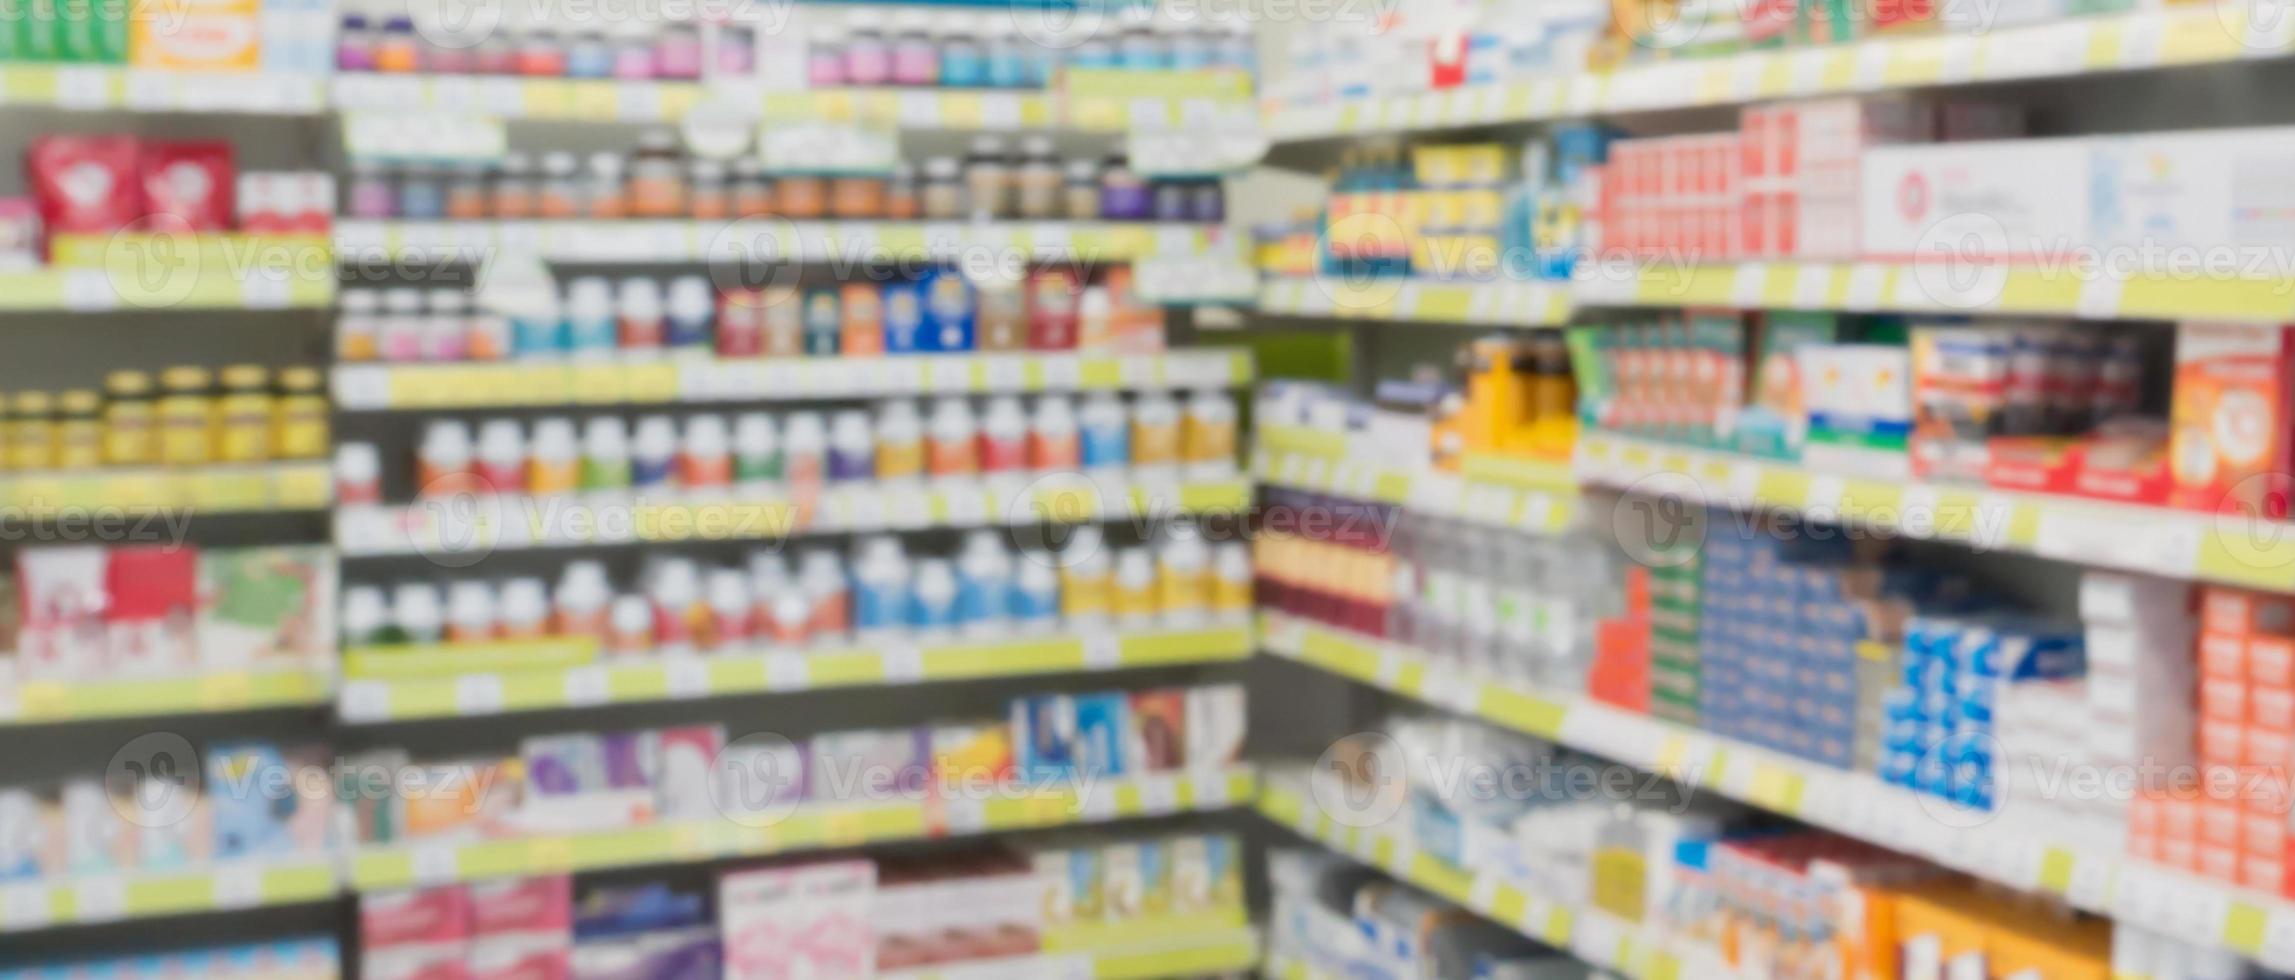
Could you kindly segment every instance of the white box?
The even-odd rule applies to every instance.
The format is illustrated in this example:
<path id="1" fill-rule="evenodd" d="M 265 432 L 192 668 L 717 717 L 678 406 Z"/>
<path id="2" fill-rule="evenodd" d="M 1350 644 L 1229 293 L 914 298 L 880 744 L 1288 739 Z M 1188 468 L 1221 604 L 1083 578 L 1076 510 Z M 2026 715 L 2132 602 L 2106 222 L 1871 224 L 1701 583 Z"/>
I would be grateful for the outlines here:
<path id="1" fill-rule="evenodd" d="M 1878 147 L 1865 152 L 1859 201 L 1864 255 L 1871 259 L 1927 263 L 1959 260 L 2000 260 L 2017 264 L 2066 255 L 2091 241 L 2089 167 L 2093 140 L 2075 138 Z"/>
<path id="2" fill-rule="evenodd" d="M 2188 250 L 2194 259 L 2219 255 L 2236 258 L 2270 257 L 2260 249 L 2295 246 L 2295 132 L 2295 128 L 2275 127 L 2094 138 L 2090 165 L 2095 243 L 2115 250 L 2140 247 Z"/>

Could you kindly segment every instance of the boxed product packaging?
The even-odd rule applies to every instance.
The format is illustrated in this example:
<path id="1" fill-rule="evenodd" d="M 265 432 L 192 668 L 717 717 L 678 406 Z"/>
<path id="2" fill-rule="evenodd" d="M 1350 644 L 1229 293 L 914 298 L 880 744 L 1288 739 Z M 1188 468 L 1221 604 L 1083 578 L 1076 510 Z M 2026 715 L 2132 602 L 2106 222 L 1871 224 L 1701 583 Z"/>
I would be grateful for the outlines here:
<path id="1" fill-rule="evenodd" d="M 198 553 L 198 588 L 201 599 L 196 627 L 200 661 L 207 670 L 231 670 L 324 663 L 332 657 L 335 636 L 334 607 L 336 563 L 330 549 L 314 546 L 276 546 L 239 549 L 209 549 Z"/>
<path id="2" fill-rule="evenodd" d="M 889 729 L 825 733 L 810 740 L 808 769 L 813 799 L 844 801 L 886 800 L 914 796 L 924 791 L 933 772 L 929 733 L 920 729 Z"/>
<path id="3" fill-rule="evenodd" d="M 0 272 L 27 272 L 40 264 L 41 221 L 40 212 L 35 202 L 29 197 L 0 197 Z"/>
<path id="4" fill-rule="evenodd" d="M 142 140 L 138 153 L 138 172 L 146 214 L 142 216 L 155 230 L 213 232 L 231 228 L 238 212 L 233 199 L 237 185 L 232 147 L 225 141 L 174 141 Z"/>
<path id="5" fill-rule="evenodd" d="M 1748 403 L 1737 415 L 1729 448 L 1752 455 L 1789 460 L 1799 459 L 1808 432 L 1807 383 L 1800 370 L 1799 351 L 1804 345 L 1836 342 L 1840 335 L 1840 321 L 1832 314 L 1772 310 L 1759 320 L 1758 349 L 1752 372 Z"/>
<path id="6" fill-rule="evenodd" d="M 1847 259 L 1857 256 L 1861 164 L 1866 150 L 1874 146 L 1927 142 L 1935 137 L 1937 107 L 1916 98 L 1844 98 L 1753 106 L 1742 111 L 1740 119 L 1740 244 L 1746 257 Z"/>
<path id="7" fill-rule="evenodd" d="M 2191 322 L 2178 327 L 2169 455 L 2174 482 L 2171 502 L 2183 508 L 2240 513 L 2275 520 L 2289 516 L 2291 417 L 2289 398 L 2295 383 L 2295 348 L 2285 327 Z"/>
<path id="8" fill-rule="evenodd" d="M 1232 911 L 1240 915 L 1245 914 L 1242 864 L 1243 852 L 1236 839 L 1223 834 L 1177 836 L 1166 843 L 1170 867 L 1171 911 L 1176 915 L 1185 915 Z"/>
<path id="9" fill-rule="evenodd" d="M 723 980 L 775 980 L 795 975 L 822 980 L 863 980 L 874 975 L 876 942 L 870 911 L 876 885 L 876 866 L 866 859 L 727 873 L 719 879 L 717 908 L 724 953 Z"/>
<path id="10" fill-rule="evenodd" d="M 1185 740 L 1187 768 L 1198 771 L 1222 769 L 1241 763 L 1248 728 L 1247 693 L 1241 685 L 1227 684 L 1195 688 L 1187 691 L 1187 735 Z"/>
<path id="11" fill-rule="evenodd" d="M 2083 139 L 2020 139 L 2007 141 L 1876 147 L 1863 154 L 1858 218 L 1864 259 L 1922 263 L 2027 263 L 2058 257 L 2093 240 L 2090 188 L 2090 141 Z"/>
<path id="12" fill-rule="evenodd" d="M 2295 128 L 2277 127 L 2100 137 L 2091 141 L 2090 179 L 2093 183 L 2093 243 L 2107 249 L 2174 249 L 2234 260 L 2241 276 L 2274 273 L 2279 268 L 2267 261 L 2295 244 L 2295 222 L 2286 209 L 2295 192 Z M 2169 270 L 2155 267 L 2144 271 L 2156 274 Z"/>
<path id="13" fill-rule="evenodd" d="M 665 977 L 719 977 L 724 958 L 718 932 L 709 917 L 705 895 L 649 882 L 641 885 L 590 889 L 574 912 L 575 945 L 570 960 L 571 975 L 586 980 L 650 980 Z"/>
<path id="14" fill-rule="evenodd" d="M 1906 479 L 1911 471 L 1905 445 L 1913 426 L 1910 353 L 1900 345 L 1807 343 L 1797 349 L 1809 425 L 1801 460 L 1812 469 L 1856 474 L 1877 479 Z"/>
<path id="15" fill-rule="evenodd" d="M 250 71 L 261 67 L 261 49 L 264 41 L 262 12 L 263 0 L 170 0 L 164 5 L 136 9 L 132 20 L 129 49 L 131 62 L 135 67 L 201 71 Z"/>

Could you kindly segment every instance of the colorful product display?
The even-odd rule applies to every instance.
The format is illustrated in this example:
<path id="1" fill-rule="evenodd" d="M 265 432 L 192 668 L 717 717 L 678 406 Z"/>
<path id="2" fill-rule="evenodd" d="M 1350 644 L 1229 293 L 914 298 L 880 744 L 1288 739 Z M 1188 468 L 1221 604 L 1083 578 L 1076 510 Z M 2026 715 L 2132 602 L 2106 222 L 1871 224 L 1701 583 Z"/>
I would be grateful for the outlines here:
<path id="1" fill-rule="evenodd" d="M 60 975 L 93 980 L 136 980 L 153 975 L 213 978 L 217 980 L 335 980 L 342 975 L 338 945 L 330 936 L 191 950 L 175 950 L 123 958 L 79 960 L 0 969 L 0 980 L 45 980 Z"/>
<path id="2" fill-rule="evenodd" d="M 1052 351 L 1128 354 L 1157 353 L 1165 348 L 1165 310 L 1139 297 L 1130 266 L 1111 267 L 1094 277 L 1079 267 L 1048 264 L 1020 278 L 966 276 L 950 268 L 824 285 L 720 289 L 700 275 L 669 279 L 581 277 L 568 281 L 562 292 L 545 283 L 485 299 L 454 288 L 347 289 L 341 294 L 336 349 L 345 362 L 588 361 L 712 353 L 721 358 L 786 357 L 867 357 L 924 353 Z"/>
<path id="3" fill-rule="evenodd" d="M 1031 412 L 1018 396 L 991 396 L 976 413 L 973 400 L 953 395 L 934 400 L 928 413 L 912 400 L 888 401 L 872 412 L 860 409 L 741 415 L 642 416 L 633 428 L 620 417 L 543 418 L 528 426 L 504 417 L 472 426 L 457 420 L 434 421 L 425 429 L 414 458 L 414 496 L 431 497 L 466 493 L 544 497 L 594 491 L 811 491 L 827 484 L 929 480 L 971 480 L 986 476 L 1076 472 L 1095 474 L 1233 472 L 1236 406 L 1225 391 L 1205 389 L 1178 400 L 1160 390 L 1142 393 L 1128 404 L 1114 394 L 1039 396 Z M 378 459 L 370 444 L 347 444 L 337 451 L 341 501 L 370 504 L 380 499 Z"/>
<path id="4" fill-rule="evenodd" d="M 1192 71 L 1227 69 L 1250 73 L 1256 66 L 1256 46 L 1247 20 L 1189 17 L 1179 23 L 1158 23 L 1147 8 L 1117 8 L 1124 16 L 1096 31 L 1052 17 L 1024 32 L 1015 19 L 956 11 L 928 13 L 914 9 L 888 18 L 875 13 L 813 24 L 805 47 L 806 79 L 810 87 L 875 86 L 968 88 L 1040 88 L 1055 84 L 1065 70 Z M 1049 29 L 1063 35 L 1048 42 L 1042 34 Z"/>
<path id="5" fill-rule="evenodd" d="M 858 541 L 849 561 L 834 550 L 803 550 L 794 565 L 782 551 L 754 551 L 745 568 L 704 568 L 691 559 L 659 556 L 649 561 L 639 589 L 616 590 L 599 561 L 570 562 L 552 590 L 538 577 L 454 580 L 441 589 L 427 582 L 400 582 L 387 595 L 380 586 L 354 585 L 344 595 L 343 627 L 345 648 L 446 645 L 443 649 L 553 638 L 594 641 L 596 651 L 612 659 L 772 648 L 798 649 L 903 639 L 940 643 L 959 637 L 1010 637 L 1067 628 L 1183 626 L 1244 616 L 1250 607 L 1250 562 L 1244 543 L 1209 544 L 1195 534 L 1166 530 L 1151 543 L 1134 548 L 1108 548 L 1095 526 L 1075 530 L 1063 551 L 1014 551 L 997 531 L 975 531 L 951 557 L 911 555 L 897 537 L 877 536 Z"/>
<path id="6" fill-rule="evenodd" d="M 330 759 L 323 747 L 283 747 L 266 742 L 246 741 L 211 744 L 202 758 L 159 757 L 136 778 L 86 776 L 49 787 L 0 789 L 0 882 L 53 880 L 75 875 L 200 870 L 216 862 L 301 860 L 324 864 L 335 854 Z M 179 772 L 177 766 L 200 766 L 198 773 Z"/>
<path id="7" fill-rule="evenodd" d="M 1216 179 L 1145 178 L 1131 169 L 1125 157 L 1060 159 L 1048 138 L 1029 138 L 1014 151 L 998 136 L 977 137 L 966 156 L 929 156 L 920 169 L 902 162 L 885 171 L 812 172 L 770 167 L 758 157 L 741 157 L 731 161 L 685 156 L 671 133 L 648 133 L 634 152 L 597 151 L 584 158 L 570 152 L 506 153 L 499 159 L 446 166 L 355 160 L 344 203 L 346 215 L 362 219 L 451 220 L 678 219 L 725 221 L 757 217 L 894 221 L 1037 220 L 1217 223 L 1225 218 L 1225 187 Z"/>
<path id="8" fill-rule="evenodd" d="M 183 364 L 154 373 L 127 369 L 108 374 L 102 390 L 24 391 L 10 394 L 0 406 L 0 471 L 85 471 L 107 466 L 184 466 L 324 458 L 330 443 L 330 406 L 319 370 L 308 367 L 271 368 L 241 363 L 216 370 Z"/>
<path id="9" fill-rule="evenodd" d="M 332 176 L 319 172 L 241 172 L 229 141 L 155 140 L 131 134 L 49 134 L 33 138 L 25 151 L 24 178 L 43 235 L 106 236 L 125 231 L 323 235 L 331 228 L 334 194 Z"/>
<path id="10" fill-rule="evenodd" d="M 344 760 L 350 772 L 396 774 L 392 781 L 432 787 L 422 794 L 353 792 L 348 801 L 360 843 L 379 844 L 431 840 L 477 840 L 588 832 L 679 822 L 766 819 L 796 803 L 851 804 L 918 802 L 988 786 L 1007 793 L 1086 787 L 1082 781 L 1124 779 L 1158 772 L 1218 772 L 1241 760 L 1246 702 L 1240 686 L 1025 697 L 1012 703 L 1009 722 L 945 722 L 914 728 L 823 733 L 801 742 L 777 737 L 727 739 L 723 726 L 702 725 L 634 732 L 582 732 L 527 738 L 515 755 L 418 760 L 403 750 L 381 750 Z"/>
<path id="11" fill-rule="evenodd" d="M 1286 848 L 1267 852 L 1268 872 L 1274 894 L 1268 941 L 1273 957 L 1303 964 L 1321 976 L 1468 976 L 1477 967 L 1513 980 L 1581 980 L 1589 975 L 1586 966 L 1563 952 L 1545 946 L 1329 852 Z"/>
<path id="12" fill-rule="evenodd" d="M 12 582 L 5 585 L 13 655 L 4 661 L 12 680 L 70 682 L 155 679 L 247 671 L 332 672 L 336 569 L 333 553 L 321 546 L 269 546 L 246 548 L 75 545 L 22 549 L 14 556 Z"/>
<path id="13" fill-rule="evenodd" d="M 329 62 L 341 73 L 407 73 L 597 79 L 694 81 L 703 78 L 728 81 L 746 80 L 757 73 L 758 25 L 745 19 L 680 17 L 660 11 L 643 18 L 625 10 L 610 16 L 592 7 L 560 12 L 554 20 L 528 16 L 529 24 L 476 26 L 445 14 L 418 19 L 408 7 L 389 4 L 345 4 L 329 20 L 337 29 Z"/>
<path id="14" fill-rule="evenodd" d="M 309 0 L 224 0 L 183 5 L 162 16 L 121 4 L 30 3 L 11 8 L 0 22 L 0 61 L 76 65 L 116 65 L 196 72 L 269 72 L 317 76 L 328 71 L 333 62 L 334 20 L 330 5 Z"/>
<path id="15" fill-rule="evenodd" d="M 1601 234 L 1590 209 L 1612 134 L 1597 126 L 1565 126 L 1518 149 L 1500 144 L 1416 145 L 1409 148 L 1409 167 L 1392 147 L 1375 147 L 1343 158 L 1316 230 L 1317 272 L 1326 275 L 1405 275 L 1441 280 L 1476 281 L 1527 279 L 1568 280 Z"/>

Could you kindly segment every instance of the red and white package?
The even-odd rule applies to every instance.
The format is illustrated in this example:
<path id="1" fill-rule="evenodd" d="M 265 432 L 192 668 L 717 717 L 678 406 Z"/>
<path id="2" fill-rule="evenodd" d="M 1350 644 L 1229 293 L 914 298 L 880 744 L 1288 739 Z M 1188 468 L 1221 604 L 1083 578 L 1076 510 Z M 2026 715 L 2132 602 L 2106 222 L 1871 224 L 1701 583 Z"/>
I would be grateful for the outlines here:
<path id="1" fill-rule="evenodd" d="M 128 227 L 144 214 L 144 196 L 138 173 L 139 141 L 126 134 L 92 134 L 88 135 L 49 135 L 33 138 L 26 152 L 27 180 L 46 234 L 108 234 Z"/>
<path id="2" fill-rule="evenodd" d="M 154 141 L 143 143 L 139 170 L 147 217 L 155 226 L 171 230 L 212 231 L 230 230 L 234 216 L 235 171 L 230 143 L 218 141 Z"/>

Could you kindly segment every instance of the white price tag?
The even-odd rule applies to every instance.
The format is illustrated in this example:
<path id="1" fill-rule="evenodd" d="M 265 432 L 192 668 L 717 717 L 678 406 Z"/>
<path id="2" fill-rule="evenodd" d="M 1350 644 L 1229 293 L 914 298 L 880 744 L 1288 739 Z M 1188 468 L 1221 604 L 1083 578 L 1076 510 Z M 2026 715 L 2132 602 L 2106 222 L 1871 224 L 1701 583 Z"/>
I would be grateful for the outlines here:
<path id="1" fill-rule="evenodd" d="M 120 297 L 107 271 L 100 269 L 67 269 L 62 272 L 62 303 L 67 310 L 75 312 L 98 312 L 116 309 L 120 304 Z"/>
<path id="2" fill-rule="evenodd" d="M 1477 874 L 1471 884 L 1468 904 L 1471 909 L 1484 914 L 1492 912 L 1497 902 L 1500 884 L 1496 876 L 1489 874 Z"/>
<path id="3" fill-rule="evenodd" d="M 489 715 L 499 713 L 503 707 L 503 686 L 498 674 L 472 674 L 458 678 L 455 685 L 455 701 L 458 714 L 466 716 Z"/>
<path id="4" fill-rule="evenodd" d="M 2113 882 L 2113 862 L 2084 855 L 2075 860 L 2066 895 L 2067 900 L 2077 908 L 2109 914 Z"/>
<path id="5" fill-rule="evenodd" d="M 1940 506 L 1938 493 L 1934 487 L 1923 484 L 1910 484 L 1905 487 L 1900 497 L 1897 520 L 1897 527 L 1912 536 L 1923 538 L 1933 537 L 1942 515 L 1938 513 Z"/>
<path id="6" fill-rule="evenodd" d="M 1026 390 L 1026 358 L 1016 355 L 989 355 L 982 358 L 981 363 L 987 389 L 992 392 L 1014 392 Z"/>
<path id="7" fill-rule="evenodd" d="M 219 910 L 236 910 L 252 908 L 263 903 L 263 869 L 261 865 L 233 862 L 218 866 L 212 880 L 212 903 Z"/>
<path id="8" fill-rule="evenodd" d="M 2127 22 L 2121 36 L 2120 67 L 2127 68 L 2151 67 L 2159 63 L 2162 50 L 2162 40 L 2166 33 L 2164 18 L 2157 14 L 2138 14 Z"/>
<path id="9" fill-rule="evenodd" d="M 1793 306 L 1797 309 L 1810 310 L 1820 310 L 1828 308 L 1833 278 L 1833 266 L 1820 264 L 1805 264 L 1796 268 L 1794 274 Z"/>
<path id="10" fill-rule="evenodd" d="M 65 66 L 55 68 L 56 104 L 62 108 L 101 108 L 109 105 L 111 96 L 110 72 L 104 69 Z"/>
<path id="11" fill-rule="evenodd" d="M 1873 311 L 1880 305 L 1888 276 L 1886 268 L 1878 265 L 1860 263 L 1851 267 L 1844 305 L 1848 309 L 1858 311 Z"/>
<path id="12" fill-rule="evenodd" d="M 1198 772 L 1190 775 L 1195 807 L 1199 810 L 1214 810 L 1228 808 L 1233 803 L 1229 778 L 1225 772 Z"/>
<path id="13" fill-rule="evenodd" d="M 1085 668 L 1093 670 L 1113 670 L 1122 666 L 1121 647 L 1121 638 L 1116 634 L 1095 632 L 1083 637 L 1083 653 Z"/>
<path id="14" fill-rule="evenodd" d="M 2284 970 L 2291 964 L 2295 964 L 2295 912 L 2291 912 L 2282 907 L 2266 909 L 2266 924 L 2257 957 L 2260 963 L 2272 969 Z"/>
<path id="15" fill-rule="evenodd" d="M 1803 508 L 1807 511 L 1832 513 L 1839 510 L 1846 495 L 1846 481 L 1841 477 L 1819 474 L 1810 477 Z"/>
<path id="16" fill-rule="evenodd" d="M 804 690 L 810 687 L 810 674 L 806 659 L 802 654 L 784 652 L 768 655 L 765 665 L 768 689 L 775 691 L 789 691 Z"/>
<path id="17" fill-rule="evenodd" d="M 1119 814 L 1118 802 L 1114 786 L 1104 783 L 1092 785 L 1089 791 L 1082 794 L 1079 800 L 1081 816 L 1086 822 L 1103 822 L 1115 819 Z"/>
<path id="18" fill-rule="evenodd" d="M 848 528 L 860 530 L 873 530 L 888 526 L 886 502 L 882 494 L 872 487 L 853 487 L 845 490 L 843 499 L 845 506 L 846 524 Z"/>
<path id="19" fill-rule="evenodd" d="M 563 680 L 563 695 L 566 705 L 573 707 L 589 707 L 607 703 L 610 699 L 609 673 L 606 668 L 595 666 L 584 666 L 568 669 Z"/>
<path id="20" fill-rule="evenodd" d="M 1938 80 L 1942 83 L 1954 84 L 1964 83 L 1976 77 L 1980 52 L 1979 38 L 1969 36 L 1951 36 L 1944 39 L 1942 46 L 1942 57 Z"/>
<path id="21" fill-rule="evenodd" d="M 2124 283 L 2120 278 L 2099 272 L 2097 276 L 2083 281 L 2076 301 L 2075 316 L 2084 319 L 2112 319 L 2118 315 Z"/>
<path id="22" fill-rule="evenodd" d="M 707 661 L 698 657 L 674 656 L 666 658 L 664 664 L 666 690 L 669 696 L 676 699 L 689 699 L 707 696 L 711 690 L 709 666 Z"/>
<path id="23" fill-rule="evenodd" d="M 344 682 L 338 702 L 338 711 L 344 721 L 352 723 L 367 723 L 388 720 L 391 715 L 391 705 L 388 685 L 380 681 L 354 680 Z"/>
<path id="24" fill-rule="evenodd" d="M 953 792 L 945 801 L 945 816 L 948 833 L 952 836 L 969 836 L 983 834 L 989 830 L 985 801 Z"/>
<path id="25" fill-rule="evenodd" d="M 53 922 L 53 906 L 48 886 L 37 882 L 0 886 L 0 926 L 12 931 L 42 928 Z"/>
<path id="26" fill-rule="evenodd" d="M 1897 47 L 1896 43 L 1867 42 L 1856 47 L 1855 87 L 1863 91 L 1882 87 L 1885 83 L 1887 70 Z"/>
<path id="27" fill-rule="evenodd" d="M 1140 782 L 1141 816 L 1162 816 L 1174 813 L 1180 809 L 1178 797 L 1178 783 L 1174 778 L 1150 777 Z"/>
<path id="28" fill-rule="evenodd" d="M 452 844 L 440 842 L 415 844 L 411 849 L 411 862 L 414 881 L 419 887 L 451 883 L 460 877 L 458 853 Z"/>
<path id="29" fill-rule="evenodd" d="M 1795 94 L 1812 94 L 1824 89 L 1825 72 L 1835 51 L 1827 48 L 1819 47 L 1793 51 L 1789 56 L 1788 92 Z"/>
<path id="30" fill-rule="evenodd" d="M 955 527 L 977 527 L 988 523 L 988 506 L 984 489 L 976 483 L 966 481 L 954 486 L 943 494 L 943 502 L 948 524 Z"/>
<path id="31" fill-rule="evenodd" d="M 891 684 L 906 684 L 920 682 L 924 677 L 923 655 L 919 649 L 912 646 L 901 645 L 885 649 L 881 655 L 885 680 Z"/>
<path id="32" fill-rule="evenodd" d="M 947 393 L 963 393 L 971 390 L 971 358 L 959 355 L 932 358 L 928 376 L 928 389 L 936 392 Z"/>
<path id="33" fill-rule="evenodd" d="M 86 923 L 115 921 L 123 916 L 126 910 L 126 888 L 123 879 L 115 875 L 98 875 L 79 880 L 74 887 L 75 905 L 74 917 L 76 921 Z"/>

